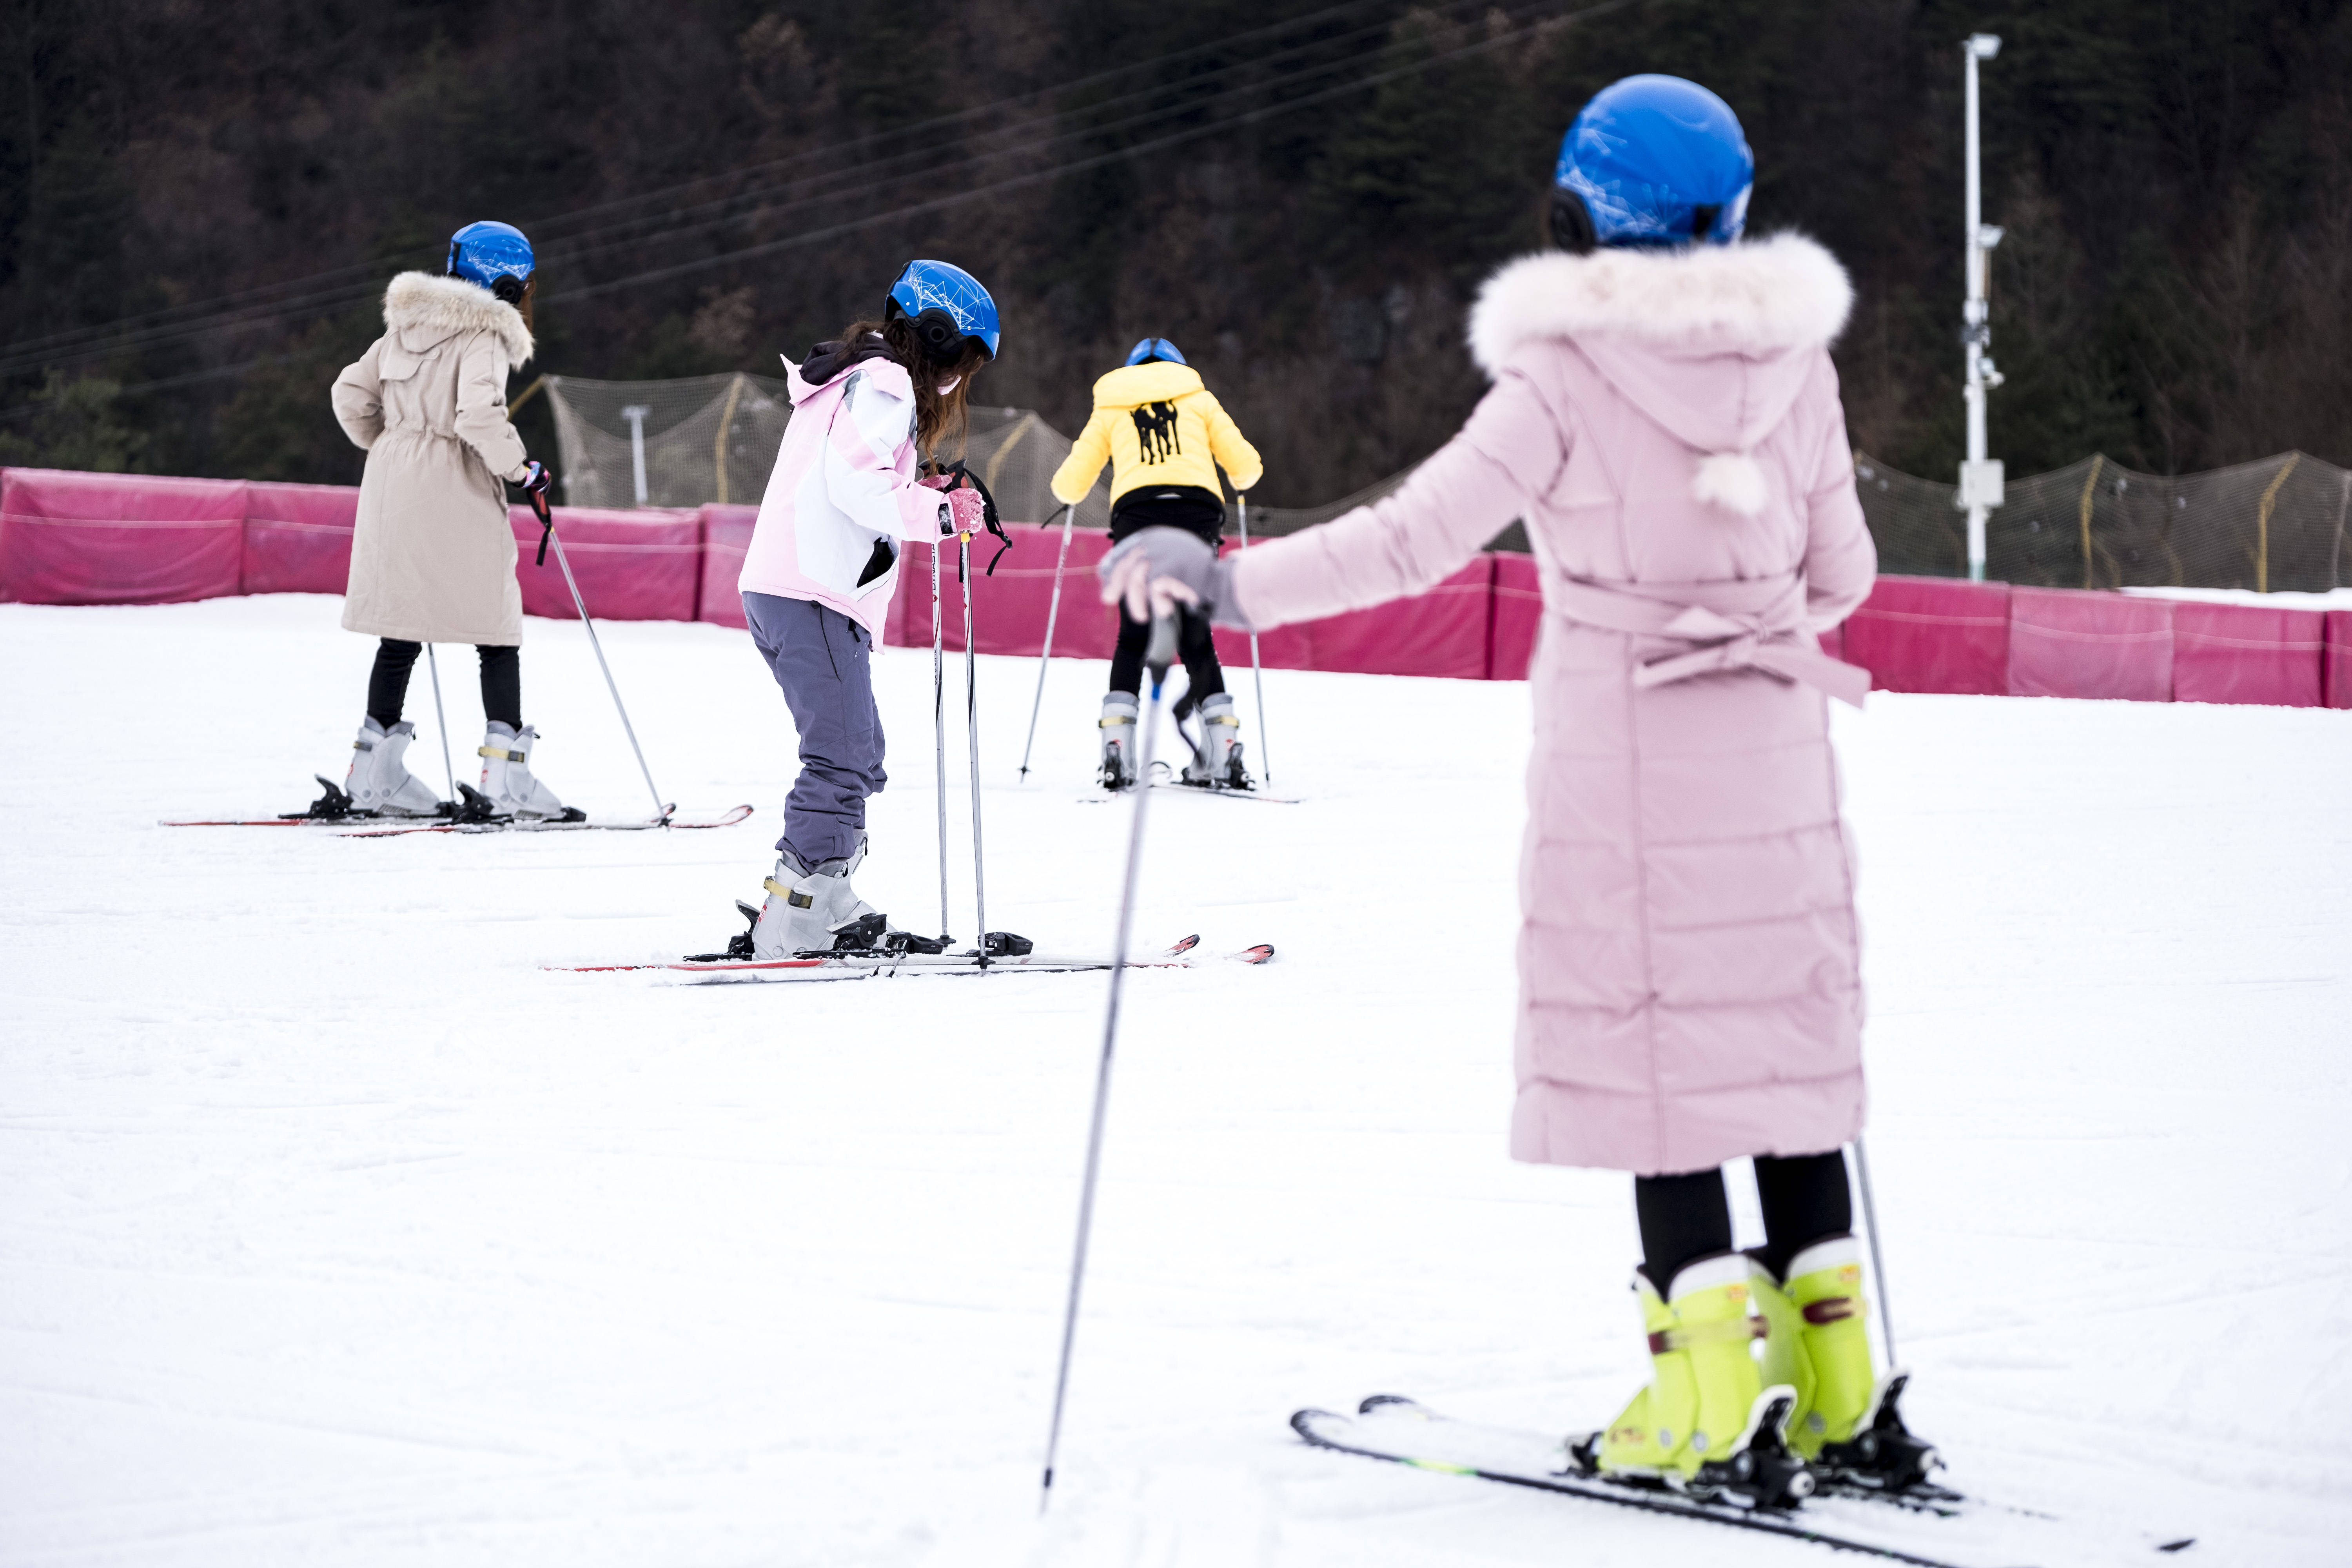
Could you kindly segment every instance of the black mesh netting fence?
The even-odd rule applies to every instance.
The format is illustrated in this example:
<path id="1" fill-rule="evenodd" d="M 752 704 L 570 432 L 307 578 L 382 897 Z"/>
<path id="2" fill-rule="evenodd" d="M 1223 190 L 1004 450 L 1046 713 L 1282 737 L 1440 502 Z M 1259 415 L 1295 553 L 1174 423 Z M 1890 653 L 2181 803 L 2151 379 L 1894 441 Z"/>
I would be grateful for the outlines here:
<path id="1" fill-rule="evenodd" d="M 2008 481 L 2005 504 L 1988 519 L 1986 576 L 1994 581 L 2050 587 L 2178 586 L 2318 592 L 2342 585 L 2352 568 L 2346 535 L 2352 472 L 2296 451 L 2225 468 L 2174 477 L 2139 473 L 2097 455 L 2052 472 Z M 1954 505 L 1955 487 L 1897 472 L 1859 453 L 1855 462 L 1861 496 L 1885 574 L 1966 575 L 1966 519 Z"/>
<path id="2" fill-rule="evenodd" d="M 649 382 L 604 382 L 551 375 L 545 379 L 561 443 L 561 478 L 567 504 L 587 507 L 692 507 L 709 503 L 758 503 L 791 410 L 782 380 L 735 374 Z M 964 458 L 988 486 L 1008 521 L 1058 521 L 1061 507 L 1049 489 L 1049 480 L 1075 443 L 1028 409 L 971 407 Z M 1248 521 L 1253 535 L 1292 533 L 1390 492 L 1407 476 L 1402 472 L 1334 502 L 1308 509 L 1253 508 Z M 1108 527 L 1108 483 L 1100 479 L 1077 510 L 1076 526 Z"/>
<path id="3" fill-rule="evenodd" d="M 2352 471 L 2295 451 L 2227 468 L 2178 477 L 2140 474 L 2098 455 L 2052 472 L 2012 480 L 1988 524 L 1988 578 L 2016 584 L 2064 587 L 2180 586 L 2320 592 L 2347 583 L 2352 561 L 2345 543 Z M 684 507 L 758 503 L 791 409 L 781 379 L 737 374 L 629 384 L 548 376 L 561 447 L 565 500 L 570 505 Z M 1955 487 L 1893 470 L 1864 453 L 1855 455 L 1860 494 L 1885 573 L 1932 576 L 1966 575 L 1966 516 L 1954 506 Z M 972 408 L 966 456 L 1011 521 L 1045 522 L 1060 516 L 1047 482 L 1074 443 L 1031 410 Z M 1307 508 L 1252 507 L 1247 523 L 1254 537 L 1294 533 L 1391 492 L 1410 468 L 1328 504 Z M 1100 480 L 1076 511 L 1078 527 L 1108 527 L 1108 485 Z M 1495 548 L 1525 551 L 1525 531 L 1516 523 L 1495 541 Z"/>

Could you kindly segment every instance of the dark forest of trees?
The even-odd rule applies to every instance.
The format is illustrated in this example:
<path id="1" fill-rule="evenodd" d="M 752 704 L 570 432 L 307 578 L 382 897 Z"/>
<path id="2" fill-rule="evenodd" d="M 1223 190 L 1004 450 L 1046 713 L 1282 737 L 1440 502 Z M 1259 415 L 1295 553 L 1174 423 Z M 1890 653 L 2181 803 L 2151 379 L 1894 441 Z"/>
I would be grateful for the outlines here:
<path id="1" fill-rule="evenodd" d="M 1486 5 L 1257 0 L 909 0 L 433 3 L 429 0 L 5 0 L 0 44 L 0 462 L 351 482 L 360 464 L 328 413 L 326 385 L 375 333 L 383 281 L 397 268 L 435 266 L 455 226 L 490 216 L 523 226 L 541 252 L 539 370 L 604 378 L 758 371 L 875 307 L 899 262 L 920 253 L 970 266 L 1003 305 L 1005 353 L 977 386 L 982 402 L 1035 407 L 1074 432 L 1093 379 L 1145 333 L 1179 342 L 1265 452 L 1267 502 L 1322 502 L 1421 458 L 1454 428 L 1480 385 L 1460 342 L 1464 307 L 1497 261 L 1531 247 L 1559 134 L 1591 90 L 1639 69 L 1686 74 L 1722 93 L 1744 120 L 1759 167 L 1750 232 L 1796 226 L 1822 238 L 1853 271 L 1861 303 L 1838 354 L 1854 443 L 1906 470 L 1946 478 L 1959 454 L 1960 38 L 1982 29 L 2006 40 L 1985 73 L 1987 216 L 2008 230 L 1995 258 L 1993 450 L 2023 474 L 2099 450 L 2136 468 L 2186 472 L 2294 447 L 2352 462 L 2352 10 L 2332 0 L 2065 0 L 1967 5 L 1924 0 L 1520 0 Z M 525 414 L 526 437 L 552 453 L 541 402 Z"/>

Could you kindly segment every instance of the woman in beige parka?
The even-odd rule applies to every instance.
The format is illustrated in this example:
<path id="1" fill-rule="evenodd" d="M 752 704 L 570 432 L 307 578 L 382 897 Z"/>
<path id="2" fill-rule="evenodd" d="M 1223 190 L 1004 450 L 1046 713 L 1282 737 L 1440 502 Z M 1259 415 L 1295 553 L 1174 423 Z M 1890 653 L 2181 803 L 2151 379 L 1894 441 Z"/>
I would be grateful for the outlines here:
<path id="1" fill-rule="evenodd" d="M 337 420 L 366 454 L 342 626 L 381 637 L 346 789 L 354 809 L 393 815 L 434 815 L 444 809 L 433 791 L 408 773 L 401 757 L 415 731 L 401 717 L 408 679 L 423 645 L 437 641 L 477 644 L 487 728 L 480 790 L 499 816 L 578 819 L 529 768 L 535 731 L 520 721 L 519 653 L 523 618 L 504 482 L 543 493 L 552 476 L 528 455 L 505 410 L 508 376 L 533 353 L 529 310 L 535 280 L 532 252 L 522 233 L 502 223 L 468 224 L 452 238 L 444 274 L 400 273 L 386 289 L 383 334 L 335 380 L 331 395 Z"/>

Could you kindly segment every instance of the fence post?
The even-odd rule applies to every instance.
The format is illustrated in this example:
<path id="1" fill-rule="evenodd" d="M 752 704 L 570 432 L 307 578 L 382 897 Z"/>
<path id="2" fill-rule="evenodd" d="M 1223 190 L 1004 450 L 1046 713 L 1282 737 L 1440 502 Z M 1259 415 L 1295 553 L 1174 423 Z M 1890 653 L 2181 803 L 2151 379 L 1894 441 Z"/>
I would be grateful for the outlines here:
<path id="1" fill-rule="evenodd" d="M 2084 589 L 2088 590 L 2095 588 L 2095 561 L 2091 531 L 2092 510 L 2095 485 L 2105 461 L 2103 453 L 2095 455 L 2079 500 L 2079 514 L 2081 546 L 2084 564 Z"/>
<path id="2" fill-rule="evenodd" d="M 719 419 L 714 444 L 714 459 L 716 474 L 716 502 L 724 506 L 730 502 L 730 485 L 727 465 L 729 435 L 731 427 L 731 420 L 746 380 L 739 372 L 732 380 Z"/>
<path id="3" fill-rule="evenodd" d="M 2299 450 L 2290 454 L 2278 473 L 2265 489 L 2261 498 L 2258 511 L 2258 552 L 2256 563 L 2257 591 L 2267 594 L 2267 565 L 2269 528 L 2278 492 L 2286 479 L 2295 468 L 2302 455 Z"/>

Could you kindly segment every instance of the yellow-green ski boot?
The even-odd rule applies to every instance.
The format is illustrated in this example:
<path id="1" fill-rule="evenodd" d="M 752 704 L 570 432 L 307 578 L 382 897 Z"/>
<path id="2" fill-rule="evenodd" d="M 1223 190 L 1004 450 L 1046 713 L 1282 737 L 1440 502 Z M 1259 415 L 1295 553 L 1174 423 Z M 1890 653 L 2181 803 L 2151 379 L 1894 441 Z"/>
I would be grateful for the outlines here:
<path id="1" fill-rule="evenodd" d="M 1570 1450 L 1585 1471 L 1620 1481 L 1662 1485 L 1700 1495 L 1729 1494 L 1755 1507 L 1793 1508 L 1813 1490 L 1813 1478 L 1786 1447 L 1784 1426 L 1797 1400 L 1794 1389 L 1763 1383 L 1753 1349 L 1765 1323 L 1748 1313 L 1754 1286 L 1750 1261 L 1740 1254 L 1724 1254 L 1686 1264 L 1673 1280 L 1671 1300 L 1663 1300 L 1646 1276 L 1637 1270 L 1633 1281 L 1652 1357 L 1652 1379 L 1607 1428 L 1571 1442 Z"/>
<path id="2" fill-rule="evenodd" d="M 1754 1281 L 1757 1302 L 1768 1325 L 1761 1375 L 1767 1383 L 1785 1383 L 1797 1396 L 1788 1432 L 1789 1448 L 1831 1479 L 1889 1491 L 1918 1486 L 1939 1461 L 1933 1448 L 1906 1431 L 1897 1407 L 1908 1373 L 1894 1368 L 1883 1378 L 1874 1375 L 1861 1278 L 1861 1252 L 1854 1237 L 1842 1235 L 1817 1241 L 1791 1258 L 1785 1285 L 1758 1263 Z"/>

